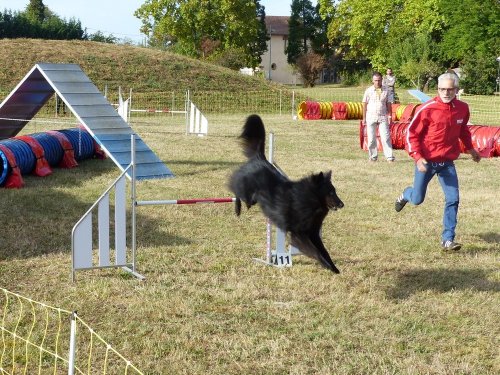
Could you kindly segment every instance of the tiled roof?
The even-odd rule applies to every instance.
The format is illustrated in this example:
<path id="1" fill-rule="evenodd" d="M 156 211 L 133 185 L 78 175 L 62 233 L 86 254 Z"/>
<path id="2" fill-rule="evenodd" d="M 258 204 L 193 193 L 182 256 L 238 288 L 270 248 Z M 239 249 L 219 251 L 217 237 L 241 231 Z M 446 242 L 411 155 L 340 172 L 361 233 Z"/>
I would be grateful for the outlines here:
<path id="1" fill-rule="evenodd" d="M 272 28 L 272 34 L 275 35 L 281 35 L 288 36 L 289 33 L 288 28 L 288 21 L 290 17 L 286 16 L 267 16 L 265 17 L 266 27 L 268 31 L 269 32 Z"/>

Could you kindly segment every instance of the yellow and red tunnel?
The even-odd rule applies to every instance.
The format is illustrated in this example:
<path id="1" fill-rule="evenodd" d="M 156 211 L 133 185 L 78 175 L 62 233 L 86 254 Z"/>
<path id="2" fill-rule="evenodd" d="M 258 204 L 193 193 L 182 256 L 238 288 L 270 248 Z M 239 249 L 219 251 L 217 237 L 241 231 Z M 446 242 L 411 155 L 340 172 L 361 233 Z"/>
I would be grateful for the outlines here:
<path id="1" fill-rule="evenodd" d="M 363 116 L 363 108 L 361 102 L 326 102 L 304 101 L 298 105 L 298 118 L 308 120 L 330 119 L 337 120 L 350 120 L 357 119 L 361 120 Z M 391 141 L 394 149 L 405 149 L 406 145 L 406 131 L 409 124 L 414 115 L 421 104 L 392 104 L 392 122 L 390 126 Z M 477 125 L 469 125 L 474 146 L 480 153 L 482 157 L 496 157 L 500 156 L 500 127 Z M 360 123 L 360 147 L 367 150 L 366 128 Z M 377 133 L 378 150 L 382 150 L 382 147 Z M 463 144 L 460 143 L 461 151 L 465 152 Z"/>
<path id="2" fill-rule="evenodd" d="M 349 120 L 362 119 L 363 115 L 363 106 L 362 102 L 329 102 L 303 101 L 298 105 L 297 112 L 298 119 L 313 120 L 327 119 L 340 120 Z M 411 118 L 420 104 L 409 104 L 405 105 L 401 104 L 392 104 L 392 117 L 393 121 L 408 122 Z"/>

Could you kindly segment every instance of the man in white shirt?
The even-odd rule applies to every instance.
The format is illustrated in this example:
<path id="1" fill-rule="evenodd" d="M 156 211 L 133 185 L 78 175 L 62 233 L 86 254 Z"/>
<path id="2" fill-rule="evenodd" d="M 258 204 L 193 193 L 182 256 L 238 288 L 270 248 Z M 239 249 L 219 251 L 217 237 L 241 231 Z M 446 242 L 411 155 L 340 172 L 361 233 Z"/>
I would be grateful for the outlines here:
<path id="1" fill-rule="evenodd" d="M 391 119 L 391 103 L 388 96 L 388 91 L 382 87 L 382 75 L 378 72 L 374 72 L 372 78 L 373 85 L 366 89 L 362 100 L 363 106 L 363 123 L 366 127 L 367 134 L 369 161 L 377 161 L 378 157 L 376 131 L 378 126 L 380 138 L 383 148 L 384 155 L 389 162 L 393 162 L 395 159 L 393 155 L 392 143 L 391 143 L 389 126 Z"/>

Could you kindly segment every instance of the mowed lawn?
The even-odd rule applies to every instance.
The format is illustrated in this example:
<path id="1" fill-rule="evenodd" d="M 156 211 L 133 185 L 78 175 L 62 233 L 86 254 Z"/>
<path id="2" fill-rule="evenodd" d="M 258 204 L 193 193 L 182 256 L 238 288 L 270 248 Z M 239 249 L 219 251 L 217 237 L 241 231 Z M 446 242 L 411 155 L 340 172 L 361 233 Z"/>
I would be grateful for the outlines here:
<path id="1" fill-rule="evenodd" d="M 483 159 L 478 165 L 463 154 L 456 162 L 460 180 L 461 196 L 457 240 L 465 245 L 459 253 L 447 254 L 440 250 L 443 197 L 437 178 L 431 182 L 426 200 L 420 207 L 407 206 L 401 213 L 394 212 L 394 200 L 413 179 L 413 162 L 403 150 L 396 151 L 397 163 L 368 163 L 366 152 L 360 149 L 358 121 L 292 121 L 289 116 L 264 116 L 267 129 L 275 133 L 275 161 L 293 180 L 319 170 L 333 170 L 333 182 L 346 207 L 327 216 L 321 235 L 342 274 L 336 276 L 308 258 L 296 256 L 290 269 L 271 268 L 251 259 L 265 257 L 266 222 L 257 206 L 236 218 L 232 204 L 138 207 L 137 270 L 147 278 L 140 282 L 119 270 L 79 271 L 76 283 L 71 282 L 71 228 L 120 172 L 110 160 L 86 160 L 72 170 L 56 169 L 49 178 L 25 177 L 26 187 L 18 190 L 0 189 L 0 286 L 49 305 L 78 311 L 80 317 L 145 374 L 500 374 L 500 280 L 499 159 Z M 142 181 L 137 186 L 138 200 L 222 197 L 231 196 L 226 184 L 229 175 L 244 159 L 236 139 L 245 118 L 244 114 L 218 118 L 210 123 L 208 137 L 185 136 L 183 118 L 132 119 L 133 128 L 175 173 L 175 179 Z M 43 125 L 27 126 L 25 133 L 45 130 Z"/>

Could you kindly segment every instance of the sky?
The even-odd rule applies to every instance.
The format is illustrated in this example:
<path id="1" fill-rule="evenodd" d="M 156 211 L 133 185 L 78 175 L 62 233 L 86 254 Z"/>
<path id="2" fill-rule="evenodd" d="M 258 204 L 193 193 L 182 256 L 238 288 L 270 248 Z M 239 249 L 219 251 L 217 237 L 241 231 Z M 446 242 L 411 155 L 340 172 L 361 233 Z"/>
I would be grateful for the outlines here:
<path id="1" fill-rule="evenodd" d="M 43 2 L 52 11 L 60 17 L 66 19 L 75 18 L 80 20 L 82 26 L 90 34 L 100 31 L 107 35 L 112 34 L 116 37 L 122 39 L 126 38 L 131 40 L 135 43 L 141 43 L 145 37 L 140 32 L 141 22 L 132 14 L 146 1 L 144 0 L 73 0 L 43 0 Z M 289 16 L 291 0 L 260 0 L 261 5 L 265 6 L 266 14 L 272 16 Z M 0 0 L 0 11 L 7 9 L 14 11 L 23 11 L 29 3 L 29 0 Z M 311 3 L 316 4 L 314 0 Z"/>

